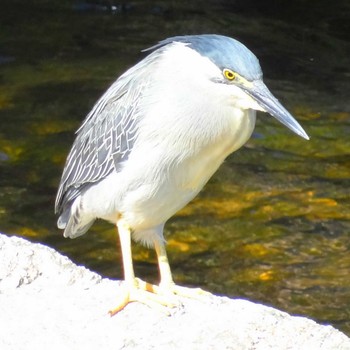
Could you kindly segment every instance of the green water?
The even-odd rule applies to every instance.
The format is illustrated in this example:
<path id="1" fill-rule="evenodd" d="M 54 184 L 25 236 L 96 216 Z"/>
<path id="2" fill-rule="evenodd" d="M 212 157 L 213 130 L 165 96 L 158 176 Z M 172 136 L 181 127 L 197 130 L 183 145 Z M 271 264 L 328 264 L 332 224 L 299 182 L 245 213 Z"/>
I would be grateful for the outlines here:
<path id="1" fill-rule="evenodd" d="M 143 57 L 141 50 L 168 36 L 192 33 L 220 33 L 238 38 L 250 47 L 260 59 L 266 83 L 297 118 L 311 137 L 308 142 L 294 135 L 266 114 L 259 114 L 255 134 L 248 144 L 229 158 L 198 197 L 167 223 L 166 228 L 169 256 L 176 283 L 198 286 L 216 293 L 258 301 L 295 314 L 308 316 L 350 334 L 350 190 L 350 142 L 349 73 L 350 59 L 348 17 L 349 5 L 343 0 L 330 9 L 325 1 L 318 2 L 316 10 L 309 1 L 285 2 L 279 7 L 272 1 L 264 2 L 264 6 L 254 1 L 193 2 L 189 5 L 181 2 L 158 2 L 156 7 L 149 2 L 135 1 L 132 7 L 119 13 L 93 10 L 87 11 L 70 1 L 7 1 L 1 3 L 0 23 L 0 231 L 25 237 L 54 247 L 74 260 L 106 276 L 121 278 L 122 274 L 117 236 L 112 226 L 102 222 L 97 222 L 88 234 L 76 240 L 63 239 L 55 224 L 53 208 L 56 191 L 66 156 L 73 141 L 75 130 L 103 91 L 126 69 Z M 154 252 L 135 245 L 134 258 L 137 275 L 155 283 L 158 278 Z"/>

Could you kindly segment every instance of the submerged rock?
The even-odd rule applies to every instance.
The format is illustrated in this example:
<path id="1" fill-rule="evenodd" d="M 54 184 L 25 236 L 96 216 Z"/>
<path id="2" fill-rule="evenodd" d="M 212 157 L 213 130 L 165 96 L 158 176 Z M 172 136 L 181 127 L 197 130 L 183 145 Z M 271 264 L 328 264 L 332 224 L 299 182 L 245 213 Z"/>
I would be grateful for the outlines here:
<path id="1" fill-rule="evenodd" d="M 105 279 L 83 267 L 77 266 L 68 259 L 52 249 L 40 244 L 34 244 L 20 238 L 0 235 L 0 322 L 1 326 L 0 349 L 85 349 L 224 349 L 350 349 L 350 339 L 342 333 L 330 326 L 323 326 L 303 317 L 295 317 L 275 309 L 243 300 L 212 296 L 205 297 L 202 301 L 180 298 L 182 305 L 171 310 L 171 316 L 138 303 L 130 304 L 122 311 L 113 317 L 108 316 L 108 310 L 113 307 L 122 282 Z"/>

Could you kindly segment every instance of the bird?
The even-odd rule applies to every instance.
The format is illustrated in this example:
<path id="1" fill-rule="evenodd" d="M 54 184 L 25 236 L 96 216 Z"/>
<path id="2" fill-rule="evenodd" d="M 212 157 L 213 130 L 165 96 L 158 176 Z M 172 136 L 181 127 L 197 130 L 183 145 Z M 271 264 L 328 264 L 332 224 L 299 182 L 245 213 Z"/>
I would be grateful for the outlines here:
<path id="1" fill-rule="evenodd" d="M 99 99 L 76 132 L 76 137 L 67 158 L 58 189 L 55 205 L 55 212 L 59 217 L 57 223 L 58 228 L 64 230 L 64 237 L 76 238 L 86 233 L 97 219 L 102 219 L 116 225 L 120 241 L 124 274 L 123 287 L 116 298 L 116 306 L 109 312 L 113 316 L 131 302 L 138 301 L 153 307 L 173 307 L 178 295 L 191 297 L 205 291 L 174 284 L 166 250 L 166 243 L 163 232 L 166 221 L 191 201 L 202 189 L 226 158 L 245 144 L 251 136 L 256 123 L 256 111 L 267 112 L 297 135 L 308 140 L 308 135 L 296 120 L 273 95 L 264 83 L 262 70 L 258 59 L 244 44 L 233 38 L 216 34 L 201 34 L 170 37 L 145 50 L 146 56 L 138 63 L 130 68 L 115 81 Z M 134 276 L 131 245 L 133 240 L 156 250 L 160 276 L 160 285 L 153 285 Z"/>

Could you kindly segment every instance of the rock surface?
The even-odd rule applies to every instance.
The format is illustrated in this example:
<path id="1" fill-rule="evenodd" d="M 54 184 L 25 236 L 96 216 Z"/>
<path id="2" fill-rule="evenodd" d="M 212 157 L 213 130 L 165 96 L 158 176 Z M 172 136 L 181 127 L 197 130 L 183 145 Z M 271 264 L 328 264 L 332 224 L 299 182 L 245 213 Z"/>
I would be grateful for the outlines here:
<path id="1" fill-rule="evenodd" d="M 121 282 L 105 279 L 83 267 L 77 266 L 68 259 L 52 249 L 40 244 L 34 244 L 20 238 L 0 235 L 0 349 L 5 350 L 14 349 L 18 350 L 25 349 L 161 349 L 289 349 L 350 349 L 350 339 L 340 332 L 330 326 L 322 326 L 307 318 L 291 316 L 275 309 L 243 300 L 211 296 L 200 301 L 181 298 L 181 307 L 171 309 L 171 315 L 167 316 L 163 313 L 138 303 L 129 304 L 125 309 L 114 317 L 110 317 L 107 312 L 114 304 Z"/>

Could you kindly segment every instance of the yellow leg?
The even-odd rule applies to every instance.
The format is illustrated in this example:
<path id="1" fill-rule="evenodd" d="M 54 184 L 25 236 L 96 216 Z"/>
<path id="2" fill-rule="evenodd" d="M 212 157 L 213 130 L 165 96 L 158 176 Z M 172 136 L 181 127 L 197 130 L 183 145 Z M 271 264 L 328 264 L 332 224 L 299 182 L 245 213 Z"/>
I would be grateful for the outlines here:
<path id="1" fill-rule="evenodd" d="M 197 299 L 211 294 L 199 288 L 188 288 L 175 285 L 173 281 L 164 243 L 159 241 L 155 242 L 155 248 L 158 260 L 160 275 L 160 283 L 159 287 L 143 281 L 135 277 L 132 260 L 131 243 L 131 229 L 120 219 L 117 224 L 120 238 L 124 272 L 124 276 L 125 282 L 118 297 L 117 306 L 108 312 L 112 316 L 122 310 L 128 303 L 137 301 L 147 305 L 153 308 L 157 308 L 167 314 L 167 310 L 160 306 L 174 307 L 180 303 L 174 299 L 174 295 L 177 295 Z"/>
<path id="2" fill-rule="evenodd" d="M 120 219 L 117 224 L 120 239 L 124 271 L 124 277 L 125 283 L 118 297 L 117 306 L 108 312 L 112 316 L 122 310 L 128 303 L 136 301 L 140 302 L 154 308 L 159 308 L 159 305 L 171 307 L 176 306 L 163 296 L 158 294 L 158 287 L 143 281 L 135 277 L 132 260 L 131 243 L 131 232 L 129 227 Z"/>
<path id="3" fill-rule="evenodd" d="M 172 286 L 174 284 L 170 267 L 166 251 L 165 246 L 163 242 L 157 242 L 159 241 L 155 242 L 155 248 L 157 256 L 159 268 L 160 276 L 160 287 L 164 287 L 164 288 Z"/>
<path id="4" fill-rule="evenodd" d="M 211 293 L 205 291 L 200 288 L 192 288 L 184 287 L 176 285 L 173 281 L 172 275 L 164 243 L 157 241 L 155 244 L 155 248 L 157 255 L 160 274 L 160 280 L 159 291 L 156 292 L 166 295 L 173 294 L 185 297 L 191 298 L 198 299 L 202 297 L 211 295 Z"/>
<path id="5" fill-rule="evenodd" d="M 131 242 L 131 233 L 129 228 L 125 225 L 123 221 L 119 220 L 117 224 L 120 241 L 121 245 L 122 257 L 123 261 L 124 275 L 125 282 L 130 285 L 134 285 L 135 276 L 134 272 L 132 259 Z"/>

